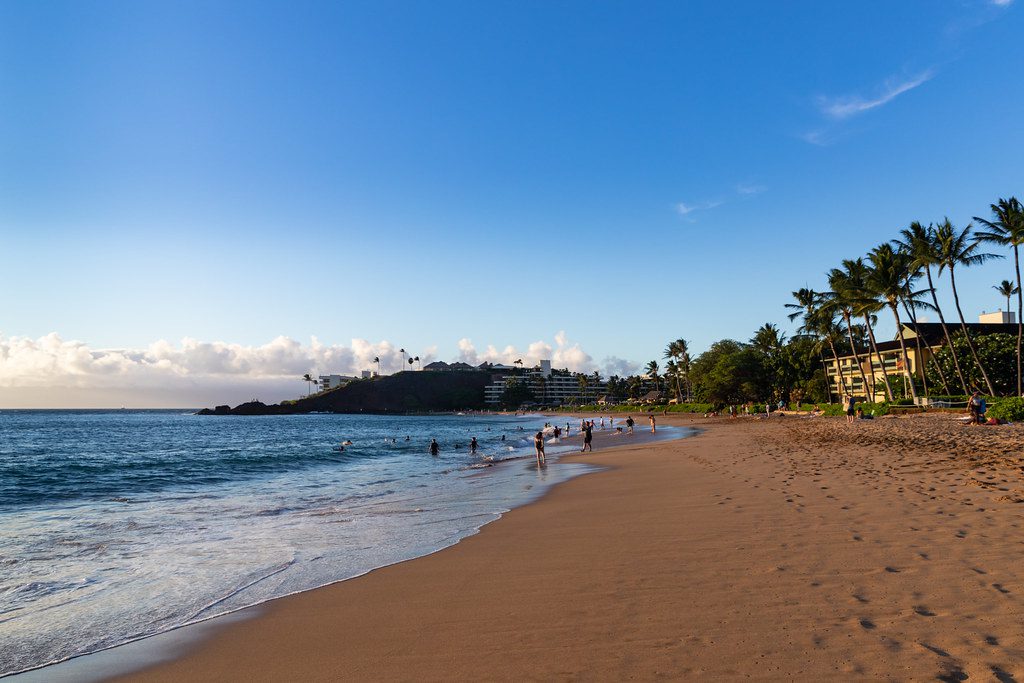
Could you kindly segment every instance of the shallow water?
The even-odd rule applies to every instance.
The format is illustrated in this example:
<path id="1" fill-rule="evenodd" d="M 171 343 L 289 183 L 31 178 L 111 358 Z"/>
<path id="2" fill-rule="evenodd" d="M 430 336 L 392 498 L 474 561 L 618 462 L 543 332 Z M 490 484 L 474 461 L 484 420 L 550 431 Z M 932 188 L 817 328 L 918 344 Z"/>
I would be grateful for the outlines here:
<path id="1" fill-rule="evenodd" d="M 542 417 L 480 416 L 409 417 L 332 415 L 241 417 L 201 417 L 180 411 L 7 411 L 0 413 L 0 673 L 18 671 L 83 654 L 342 579 L 451 545 L 511 508 L 532 500 L 550 485 L 592 469 L 576 462 L 538 470 L 532 458 L 532 434 L 545 422 Z M 428 454 L 429 439 L 438 438 L 442 451 L 436 459 Z M 558 450 L 575 447 L 565 444 L 547 448 L 555 465 Z M 472 435 L 481 443 L 476 456 L 467 449 Z M 336 445 L 348 438 L 354 444 L 340 453 Z"/>

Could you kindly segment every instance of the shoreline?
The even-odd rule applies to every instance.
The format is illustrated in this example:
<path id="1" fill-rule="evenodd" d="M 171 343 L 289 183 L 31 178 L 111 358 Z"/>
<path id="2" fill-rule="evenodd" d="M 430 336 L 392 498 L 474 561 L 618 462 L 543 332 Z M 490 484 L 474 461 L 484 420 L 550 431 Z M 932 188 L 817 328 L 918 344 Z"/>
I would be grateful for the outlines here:
<path id="1" fill-rule="evenodd" d="M 174 660 L 226 626 L 239 621 L 257 618 L 268 605 L 306 593 L 318 591 L 363 577 L 374 572 L 442 552 L 480 533 L 485 528 L 500 520 L 511 511 L 534 504 L 562 484 L 601 470 L 594 466 L 547 485 L 544 489 L 521 505 L 498 511 L 494 519 L 482 523 L 466 535 L 435 549 L 323 584 L 299 590 L 252 605 L 236 609 L 121 643 L 3 676 L 12 680 L 26 683 L 58 681 L 108 680 L 161 663 Z M 625 446 L 637 446 L 685 438 L 690 435 L 689 431 L 681 430 L 670 435 L 652 437 L 639 430 L 630 444 L 618 444 L 615 434 L 606 429 L 594 432 L 594 441 L 600 450 Z M 579 454 L 573 443 L 580 437 L 577 432 L 567 440 L 564 436 L 557 448 L 573 445 L 571 449 L 549 453 L 549 460 L 554 456 L 552 466 L 557 467 L 561 463 L 577 466 L 590 467 L 577 459 L 562 460 Z M 532 454 L 497 462 L 478 472 L 477 476 L 486 476 L 486 470 L 495 467 L 532 466 Z"/>

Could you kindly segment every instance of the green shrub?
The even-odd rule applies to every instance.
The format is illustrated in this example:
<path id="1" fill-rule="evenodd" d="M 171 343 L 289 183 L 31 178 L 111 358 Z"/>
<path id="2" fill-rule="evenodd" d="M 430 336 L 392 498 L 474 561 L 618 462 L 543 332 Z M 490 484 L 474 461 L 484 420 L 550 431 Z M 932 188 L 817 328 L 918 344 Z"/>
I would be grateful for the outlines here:
<path id="1" fill-rule="evenodd" d="M 1024 399 L 1016 397 L 1001 399 L 987 410 L 986 414 L 987 416 L 1011 422 L 1024 421 Z"/>

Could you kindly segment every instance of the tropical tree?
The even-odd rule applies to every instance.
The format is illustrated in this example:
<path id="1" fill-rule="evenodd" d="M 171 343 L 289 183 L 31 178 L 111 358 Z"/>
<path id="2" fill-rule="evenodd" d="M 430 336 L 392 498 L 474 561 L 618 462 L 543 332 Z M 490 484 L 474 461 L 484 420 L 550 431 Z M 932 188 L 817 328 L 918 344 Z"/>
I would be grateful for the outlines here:
<path id="1" fill-rule="evenodd" d="M 935 239 L 941 259 L 940 272 L 944 269 L 948 270 L 955 304 L 961 323 L 961 328 L 965 336 L 968 348 L 983 378 L 990 396 L 996 394 L 968 332 L 960 304 L 955 282 L 955 270 L 957 266 L 968 267 L 981 264 L 993 258 L 1001 258 L 1001 256 L 979 252 L 980 240 L 972 234 L 972 225 L 970 224 L 958 231 L 947 218 L 935 228 Z"/>
<path id="2" fill-rule="evenodd" d="M 835 306 L 843 318 L 852 352 L 866 393 L 870 400 L 874 401 L 874 387 L 868 383 L 854 337 L 854 327 L 852 323 L 852 317 L 859 303 L 861 295 L 859 285 L 847 270 L 832 268 L 828 274 L 828 282 L 831 291 L 826 294 L 831 305 Z"/>
<path id="3" fill-rule="evenodd" d="M 307 382 L 307 395 L 311 394 L 311 383 L 315 381 L 313 377 L 312 377 L 310 373 L 305 373 L 302 378 L 303 381 Z"/>
<path id="4" fill-rule="evenodd" d="M 1007 311 L 1010 311 L 1010 298 L 1019 291 L 1017 286 L 1012 281 L 1003 279 L 999 284 L 992 287 L 994 289 L 1002 296 L 1006 298 L 1007 304 Z"/>
<path id="5" fill-rule="evenodd" d="M 884 243 L 871 251 L 868 256 L 870 265 L 865 282 L 867 292 L 887 304 L 894 317 L 901 350 L 903 370 L 908 381 L 912 398 L 917 400 L 914 377 L 910 371 L 910 365 L 898 309 L 898 305 L 904 296 L 908 277 L 908 258 L 902 253 L 897 251 L 888 243 Z M 889 392 L 891 401 L 891 388 Z"/>
<path id="6" fill-rule="evenodd" d="M 1012 246 L 1014 258 L 1017 287 L 1007 297 L 1007 308 L 1009 311 L 1009 296 L 1016 292 L 1018 301 L 1017 312 L 1017 387 L 1017 396 L 1024 396 L 1022 389 L 1022 336 L 1024 336 L 1024 299 L 1021 292 L 1022 285 L 1020 267 L 1019 248 L 1024 242 L 1024 207 L 1015 197 L 1008 199 L 999 199 L 997 203 L 990 206 L 993 216 L 992 221 L 976 217 L 974 218 L 988 230 L 977 233 L 977 237 L 983 241 Z"/>
<path id="7" fill-rule="evenodd" d="M 422 364 L 419 356 L 415 356 L 414 360 L 416 361 L 419 370 L 422 370 Z"/>
<path id="8" fill-rule="evenodd" d="M 375 356 L 373 360 L 373 362 L 377 364 L 377 373 L 379 376 L 380 372 L 380 360 L 379 356 Z"/>
<path id="9" fill-rule="evenodd" d="M 579 394 L 581 401 L 585 400 L 585 395 L 589 384 L 589 380 L 586 374 L 581 373 L 577 375 Z"/>
<path id="10" fill-rule="evenodd" d="M 407 361 L 408 365 L 411 366 L 415 363 L 415 359 L 413 357 L 409 357 Z"/>
<path id="11" fill-rule="evenodd" d="M 680 376 L 677 380 L 677 400 L 683 399 L 679 394 L 681 390 L 680 384 L 684 384 L 686 388 L 687 400 L 692 394 L 689 378 L 689 374 L 691 366 L 691 358 L 688 349 L 688 344 L 685 339 L 680 338 L 669 343 L 666 349 L 665 356 L 666 359 L 675 359 L 677 370 Z"/>
<path id="12" fill-rule="evenodd" d="M 400 352 L 402 355 L 403 360 L 402 364 L 403 365 L 399 367 L 404 367 L 406 355 L 406 351 L 403 347 L 402 349 L 401 347 Z"/>
<path id="13" fill-rule="evenodd" d="M 652 360 L 647 365 L 645 370 L 647 375 L 655 384 L 656 391 L 660 391 L 660 386 L 659 367 L 656 361 Z"/>
<path id="14" fill-rule="evenodd" d="M 664 375 L 668 381 L 669 380 L 671 387 L 674 383 L 676 398 L 677 402 L 681 402 L 680 376 L 679 368 L 675 360 L 667 360 L 665 367 Z"/>
<path id="15" fill-rule="evenodd" d="M 835 301 L 825 295 L 817 294 L 818 300 L 817 306 L 809 312 L 800 328 L 802 333 L 816 335 L 826 343 L 831 351 L 839 379 L 841 389 L 844 395 L 850 393 L 839 360 L 836 344 L 845 333 L 843 326 L 837 319 L 839 311 Z M 828 379 L 826 370 L 826 378 L 829 388 L 829 399 L 831 402 L 831 383 Z"/>
<path id="16" fill-rule="evenodd" d="M 939 305 L 931 271 L 932 266 L 941 267 L 942 259 L 939 251 L 935 228 L 931 224 L 927 228 L 915 221 L 901 231 L 902 240 L 894 242 L 898 248 L 909 255 L 909 268 L 915 271 L 924 270 L 934 309 L 939 319 L 947 346 L 951 351 L 951 358 L 964 395 L 969 393 L 957 353 L 952 344 L 952 339 L 942 311 Z"/>

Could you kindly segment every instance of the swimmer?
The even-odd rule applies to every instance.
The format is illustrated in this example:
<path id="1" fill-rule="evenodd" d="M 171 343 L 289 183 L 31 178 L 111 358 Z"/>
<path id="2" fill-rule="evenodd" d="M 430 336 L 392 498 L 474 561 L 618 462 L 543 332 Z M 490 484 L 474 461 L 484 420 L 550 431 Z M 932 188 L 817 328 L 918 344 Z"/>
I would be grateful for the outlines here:
<path id="1" fill-rule="evenodd" d="M 472 437 L 470 444 L 470 449 L 472 454 L 476 453 L 478 447 L 478 443 L 476 437 Z"/>
<path id="2" fill-rule="evenodd" d="M 439 452 L 439 445 L 436 439 L 432 439 L 431 443 L 429 447 L 430 454 L 433 456 L 438 456 Z"/>

